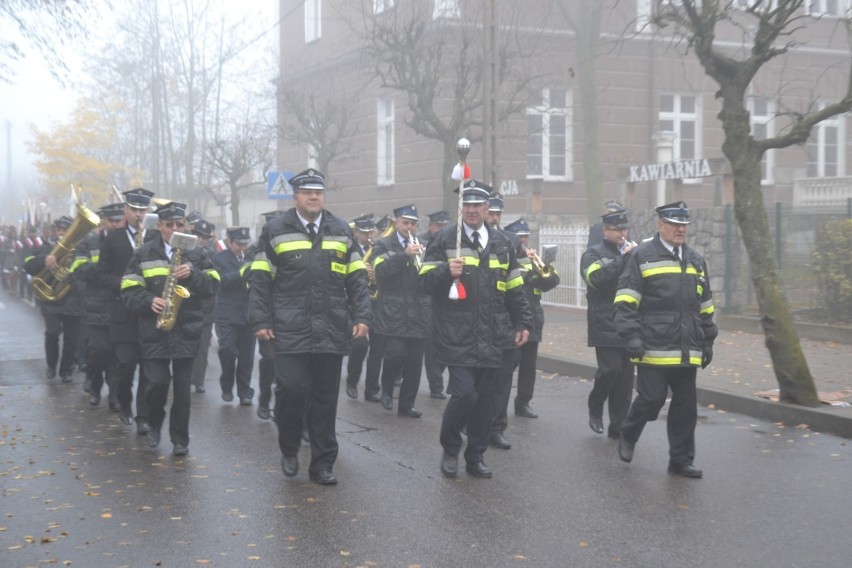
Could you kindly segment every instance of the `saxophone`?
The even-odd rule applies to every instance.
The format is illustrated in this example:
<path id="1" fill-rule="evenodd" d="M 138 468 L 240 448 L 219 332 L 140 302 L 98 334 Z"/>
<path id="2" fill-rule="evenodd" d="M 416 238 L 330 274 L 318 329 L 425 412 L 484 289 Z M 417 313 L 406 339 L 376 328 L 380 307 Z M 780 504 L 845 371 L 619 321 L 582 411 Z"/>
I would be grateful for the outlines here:
<path id="1" fill-rule="evenodd" d="M 167 302 L 166 306 L 158 316 L 156 324 L 156 329 L 167 332 L 172 330 L 176 322 L 181 302 L 190 297 L 190 291 L 185 287 L 177 284 L 174 274 L 175 269 L 181 264 L 182 250 L 193 250 L 197 242 L 197 236 L 174 232 L 168 243 L 174 248 L 169 273 L 164 284 L 162 296 Z"/>

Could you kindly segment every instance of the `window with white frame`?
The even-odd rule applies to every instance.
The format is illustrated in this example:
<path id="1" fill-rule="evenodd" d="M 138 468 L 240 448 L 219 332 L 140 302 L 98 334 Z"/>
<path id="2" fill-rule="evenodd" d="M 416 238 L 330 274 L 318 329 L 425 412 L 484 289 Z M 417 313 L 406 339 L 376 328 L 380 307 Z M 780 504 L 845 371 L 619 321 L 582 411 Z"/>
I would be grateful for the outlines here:
<path id="1" fill-rule="evenodd" d="M 381 13 L 394 7 L 395 3 L 395 0 L 373 0 L 374 13 L 377 14 Z"/>
<path id="2" fill-rule="evenodd" d="M 807 158 L 806 173 L 807 177 L 840 177 L 845 175 L 845 156 L 844 152 L 845 132 L 845 119 L 842 115 L 827 119 L 814 126 L 806 146 L 806 154 Z"/>
<path id="3" fill-rule="evenodd" d="M 732 0 L 731 6 L 736 9 L 745 11 L 751 9 L 755 4 L 756 0 Z M 762 11 L 777 9 L 777 0 L 758 0 L 757 11 Z"/>
<path id="4" fill-rule="evenodd" d="M 394 181 L 395 170 L 394 163 L 395 154 L 394 143 L 394 101 L 390 98 L 383 98 L 378 100 L 377 109 L 377 184 L 381 186 L 393 185 Z"/>
<path id="5" fill-rule="evenodd" d="M 816 17 L 821 17 L 825 16 L 834 17 L 846 17 L 850 9 L 850 0 L 806 0 L 805 5 L 805 12 L 809 15 Z"/>
<path id="6" fill-rule="evenodd" d="M 776 112 L 775 101 L 766 97 L 759 97 L 755 96 L 748 99 L 747 104 L 750 115 L 750 128 L 752 136 L 757 140 L 762 140 L 773 137 L 775 134 L 774 130 L 775 124 L 774 120 Z M 774 164 L 774 150 L 771 149 L 764 152 L 761 162 L 761 182 L 765 184 L 771 184 L 774 180 L 773 176 Z"/>
<path id="7" fill-rule="evenodd" d="M 458 0 L 434 0 L 433 15 L 433 19 L 448 18 L 459 18 L 461 14 Z"/>
<path id="8" fill-rule="evenodd" d="M 701 158 L 701 111 L 700 98 L 691 94 L 661 94 L 660 98 L 659 121 L 659 130 L 672 132 L 676 135 L 673 147 L 673 160 L 687 160 Z"/>
<path id="9" fill-rule="evenodd" d="M 572 134 L 571 91 L 565 88 L 546 88 L 536 93 L 536 103 L 526 109 L 527 124 L 526 173 L 527 178 L 538 178 L 557 181 L 569 181 L 573 179 L 572 164 Z"/>
<path id="10" fill-rule="evenodd" d="M 320 39 L 321 35 L 321 0 L 304 0 L 305 18 L 305 42 L 308 43 Z"/>

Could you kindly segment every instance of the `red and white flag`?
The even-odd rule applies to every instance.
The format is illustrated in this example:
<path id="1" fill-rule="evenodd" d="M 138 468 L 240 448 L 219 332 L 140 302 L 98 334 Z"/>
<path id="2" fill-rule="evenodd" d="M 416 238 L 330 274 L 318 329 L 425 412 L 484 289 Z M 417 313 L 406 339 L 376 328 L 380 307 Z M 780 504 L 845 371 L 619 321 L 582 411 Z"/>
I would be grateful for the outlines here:
<path id="1" fill-rule="evenodd" d="M 224 240 L 217 240 L 216 243 L 216 247 L 218 252 L 222 252 L 228 248 Z"/>
<path id="2" fill-rule="evenodd" d="M 451 175 L 451 179 L 458 181 L 462 181 L 467 180 L 472 178 L 469 166 L 466 162 L 456 164 Z"/>

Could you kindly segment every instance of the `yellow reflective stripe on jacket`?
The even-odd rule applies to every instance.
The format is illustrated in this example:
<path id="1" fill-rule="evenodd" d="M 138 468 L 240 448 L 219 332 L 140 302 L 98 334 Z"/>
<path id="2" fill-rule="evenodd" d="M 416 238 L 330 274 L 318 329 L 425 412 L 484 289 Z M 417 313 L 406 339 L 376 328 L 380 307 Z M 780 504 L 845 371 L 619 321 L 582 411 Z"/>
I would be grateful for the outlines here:
<path id="1" fill-rule="evenodd" d="M 207 273 L 210 276 L 217 281 L 221 281 L 221 279 L 220 275 L 217 270 L 213 269 L 208 269 L 203 272 Z"/>
<path id="2" fill-rule="evenodd" d="M 258 260 L 256 259 L 251 262 L 250 266 L 250 270 L 255 271 L 253 270 L 258 270 L 267 272 L 271 272 L 270 263 L 266 260 Z"/>
<path id="3" fill-rule="evenodd" d="M 671 261 L 661 261 L 659 262 L 643 264 L 641 272 L 643 278 L 646 278 L 662 274 L 679 274 L 702 275 L 693 265 L 688 265 L 685 270 L 684 270 L 679 262 Z"/>
<path id="4" fill-rule="evenodd" d="M 590 280 L 591 274 L 598 270 L 602 268 L 602 265 L 600 261 L 596 261 L 590 265 L 589 265 L 583 275 L 584 279 L 588 285 L 594 287 Z"/>
<path id="5" fill-rule="evenodd" d="M 329 237 L 327 237 L 322 241 L 321 246 L 322 250 L 334 250 L 341 253 L 345 255 L 348 250 L 347 245 L 343 242 L 337 242 Z"/>
<path id="6" fill-rule="evenodd" d="M 467 265 L 474 266 L 478 267 L 480 264 L 480 259 L 476 257 L 470 256 L 464 256 L 460 257 L 464 260 L 464 264 Z"/>
<path id="7" fill-rule="evenodd" d="M 523 277 L 519 275 L 518 276 L 510 279 L 506 281 L 506 285 L 505 289 L 508 291 L 523 285 Z"/>
<path id="8" fill-rule="evenodd" d="M 96 263 L 100 262 L 99 261 L 99 254 L 93 254 L 91 257 L 91 262 Z"/>
<path id="9" fill-rule="evenodd" d="M 641 359 L 631 358 L 631 362 L 662 366 L 676 366 L 682 364 L 682 355 L 680 351 L 647 351 Z M 689 365 L 701 366 L 702 361 L 702 353 L 699 351 L 689 350 Z"/>
<path id="10" fill-rule="evenodd" d="M 250 268 L 251 264 L 249 263 L 245 263 L 240 267 L 239 271 L 240 277 L 244 277 L 246 271 Z"/>
<path id="11" fill-rule="evenodd" d="M 279 255 L 287 252 L 291 252 L 299 250 L 309 250 L 313 247 L 311 241 L 307 240 L 298 240 L 296 241 L 284 242 L 274 245 L 274 252 Z"/>
<path id="12" fill-rule="evenodd" d="M 139 286 L 144 287 L 144 280 L 141 276 L 134 274 L 130 274 L 124 276 L 121 282 L 121 291 L 132 287 Z"/>
<path id="13" fill-rule="evenodd" d="M 372 264 L 374 269 L 378 267 L 381 264 L 388 258 L 388 254 L 384 254 L 374 258 Z"/>
<path id="14" fill-rule="evenodd" d="M 700 314 L 709 315 L 715 313 L 714 303 L 712 299 L 706 301 L 701 303 L 700 308 Z"/>
<path id="15" fill-rule="evenodd" d="M 347 267 L 347 274 L 350 274 L 359 270 L 366 270 L 366 265 L 363 260 L 359 260 L 355 260 L 350 262 Z"/>
<path id="16" fill-rule="evenodd" d="M 25 263 L 30 261 L 31 260 L 35 258 L 35 256 L 27 256 L 29 257 L 25 257 L 24 261 Z"/>
<path id="17" fill-rule="evenodd" d="M 619 303 L 619 302 L 639 304 L 641 302 L 642 296 L 641 294 L 631 289 L 619 289 L 616 293 L 614 298 L 613 303 Z"/>
<path id="18" fill-rule="evenodd" d="M 419 275 L 422 275 L 436 268 L 440 262 L 430 261 L 428 262 L 424 262 L 419 272 Z"/>
<path id="19" fill-rule="evenodd" d="M 499 259 L 495 255 L 491 255 L 489 258 L 488 268 L 492 269 L 496 269 L 501 268 L 504 270 L 508 270 L 509 265 L 508 261 L 504 263 L 500 263 Z"/>
<path id="20" fill-rule="evenodd" d="M 142 275 L 144 279 L 151 278 L 162 276 L 168 276 L 170 272 L 170 267 L 166 266 L 164 267 L 158 267 L 147 269 L 142 269 Z"/>
<path id="21" fill-rule="evenodd" d="M 69 272 L 73 272 L 82 265 L 88 263 L 89 259 L 86 257 L 76 257 L 72 263 L 69 268 Z"/>

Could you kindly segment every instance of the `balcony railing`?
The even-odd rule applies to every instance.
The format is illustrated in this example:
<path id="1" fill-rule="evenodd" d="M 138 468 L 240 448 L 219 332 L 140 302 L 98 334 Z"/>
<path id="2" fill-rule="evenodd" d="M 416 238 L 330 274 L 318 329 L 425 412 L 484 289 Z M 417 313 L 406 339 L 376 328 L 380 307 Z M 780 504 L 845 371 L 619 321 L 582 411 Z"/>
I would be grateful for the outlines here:
<path id="1" fill-rule="evenodd" d="M 852 177 L 824 177 L 822 178 L 803 178 L 794 180 L 793 193 L 793 207 L 835 207 L 845 205 L 848 199 L 852 198 Z"/>

